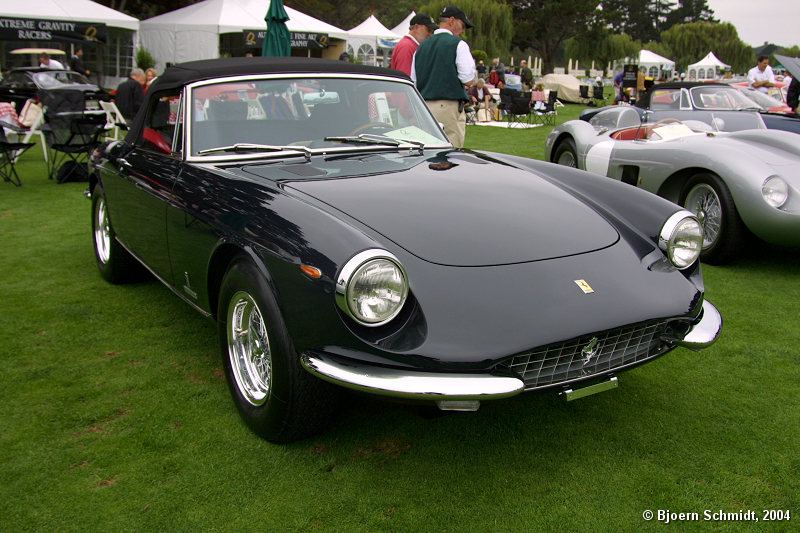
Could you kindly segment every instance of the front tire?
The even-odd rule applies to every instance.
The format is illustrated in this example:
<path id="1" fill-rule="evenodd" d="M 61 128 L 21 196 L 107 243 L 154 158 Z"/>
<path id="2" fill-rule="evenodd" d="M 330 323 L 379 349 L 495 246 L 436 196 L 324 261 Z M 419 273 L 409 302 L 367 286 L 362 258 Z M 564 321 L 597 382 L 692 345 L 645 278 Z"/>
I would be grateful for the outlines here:
<path id="1" fill-rule="evenodd" d="M 244 421 L 256 433 L 272 443 L 286 443 L 311 436 L 319 432 L 329 421 L 337 405 L 340 392 L 336 387 L 312 376 L 301 367 L 275 298 L 263 275 L 249 258 L 241 256 L 232 262 L 221 285 L 218 312 L 219 336 L 226 379 L 235 404 Z"/>
<path id="2" fill-rule="evenodd" d="M 708 173 L 704 173 L 693 176 L 684 186 L 681 196 L 680 204 L 697 216 L 700 221 L 704 231 L 703 248 L 700 257 L 701 261 L 709 264 L 720 265 L 730 263 L 739 254 L 747 234 L 746 229 L 738 213 L 729 189 L 718 176 Z"/>
<path id="3" fill-rule="evenodd" d="M 566 138 L 558 144 L 553 156 L 553 162 L 562 165 L 574 168 L 578 168 L 577 150 L 574 141 L 570 138 Z"/>
<path id="4" fill-rule="evenodd" d="M 143 269 L 133 257 L 117 240 L 108 214 L 107 203 L 102 187 L 98 184 L 92 192 L 92 228 L 93 242 L 96 261 L 101 277 L 110 283 L 119 284 L 133 282 L 140 278 Z"/>

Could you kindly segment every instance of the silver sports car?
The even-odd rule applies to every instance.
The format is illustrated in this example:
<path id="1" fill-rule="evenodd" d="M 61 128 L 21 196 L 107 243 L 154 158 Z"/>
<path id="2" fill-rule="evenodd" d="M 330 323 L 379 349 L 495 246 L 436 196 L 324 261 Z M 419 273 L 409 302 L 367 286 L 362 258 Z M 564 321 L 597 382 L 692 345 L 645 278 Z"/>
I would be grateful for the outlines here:
<path id="1" fill-rule="evenodd" d="M 650 123 L 631 107 L 619 106 L 595 115 L 590 121 L 572 120 L 554 128 L 546 140 L 545 155 L 548 161 L 583 169 L 637 186 L 684 206 L 698 216 L 704 227 L 705 234 L 701 259 L 712 264 L 726 264 L 737 256 L 749 231 L 768 243 L 792 246 L 800 245 L 800 146 L 796 134 L 775 130 L 767 130 L 758 115 L 743 114 L 737 118 L 752 117 L 752 129 L 724 133 L 712 125 L 725 119 L 710 120 L 712 126 L 699 121 L 665 118 Z"/>

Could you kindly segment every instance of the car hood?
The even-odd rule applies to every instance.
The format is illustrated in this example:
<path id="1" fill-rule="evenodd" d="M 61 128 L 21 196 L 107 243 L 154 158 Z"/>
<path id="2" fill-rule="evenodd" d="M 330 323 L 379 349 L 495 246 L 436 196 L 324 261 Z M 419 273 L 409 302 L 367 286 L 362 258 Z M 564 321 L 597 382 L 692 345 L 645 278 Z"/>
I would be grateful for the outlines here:
<path id="1" fill-rule="evenodd" d="M 375 156 L 331 161 L 315 166 L 314 162 L 304 165 L 254 165 L 244 168 L 249 173 L 282 181 L 285 188 L 305 194 L 357 220 L 419 258 L 437 264 L 457 266 L 483 266 L 529 262 L 581 254 L 612 246 L 619 238 L 617 231 L 603 217 L 576 198 L 547 180 L 531 172 L 461 152 L 445 152 L 432 157 Z M 294 179 L 283 179 L 281 172 L 294 174 Z M 300 172 L 312 178 L 295 179 Z"/>

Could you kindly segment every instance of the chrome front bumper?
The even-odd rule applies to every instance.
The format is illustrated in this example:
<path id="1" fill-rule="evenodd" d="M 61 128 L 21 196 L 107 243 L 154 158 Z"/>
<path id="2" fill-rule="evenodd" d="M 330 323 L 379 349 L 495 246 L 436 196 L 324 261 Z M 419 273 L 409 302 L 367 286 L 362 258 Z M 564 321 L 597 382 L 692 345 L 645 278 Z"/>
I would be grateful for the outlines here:
<path id="1" fill-rule="evenodd" d="M 409 399 L 439 401 L 475 401 L 505 398 L 523 392 L 526 383 L 515 377 L 494 376 L 489 374 L 462 374 L 429 372 L 396 369 L 340 359 L 321 352 L 312 351 L 301 354 L 301 363 L 306 370 L 319 378 L 344 387 L 374 394 Z M 676 345 L 698 351 L 707 347 L 715 342 L 722 328 L 722 317 L 716 308 L 708 301 L 704 301 L 700 319 L 681 340 L 675 341 Z"/>
<path id="2" fill-rule="evenodd" d="M 301 363 L 308 371 L 324 380 L 349 388 L 375 394 L 408 399 L 473 401 L 510 397 L 524 391 L 523 381 L 513 377 L 502 377 L 485 374 L 458 374 L 425 372 L 404 370 L 346 362 L 318 352 L 302 353 Z"/>
<path id="3" fill-rule="evenodd" d="M 723 322 L 721 315 L 714 305 L 704 299 L 702 309 L 701 318 L 699 322 L 693 326 L 684 338 L 676 342 L 677 345 L 698 351 L 708 347 L 716 341 L 721 331 Z"/>

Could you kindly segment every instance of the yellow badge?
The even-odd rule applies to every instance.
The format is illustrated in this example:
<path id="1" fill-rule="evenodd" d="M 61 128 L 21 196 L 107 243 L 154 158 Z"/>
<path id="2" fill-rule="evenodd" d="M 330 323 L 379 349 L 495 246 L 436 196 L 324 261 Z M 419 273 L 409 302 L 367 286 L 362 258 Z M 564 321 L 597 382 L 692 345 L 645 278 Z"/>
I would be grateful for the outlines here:
<path id="1" fill-rule="evenodd" d="M 594 292 L 594 289 L 584 280 L 582 279 L 578 279 L 580 280 L 574 280 L 574 281 L 578 286 L 585 294 L 589 294 Z"/>

